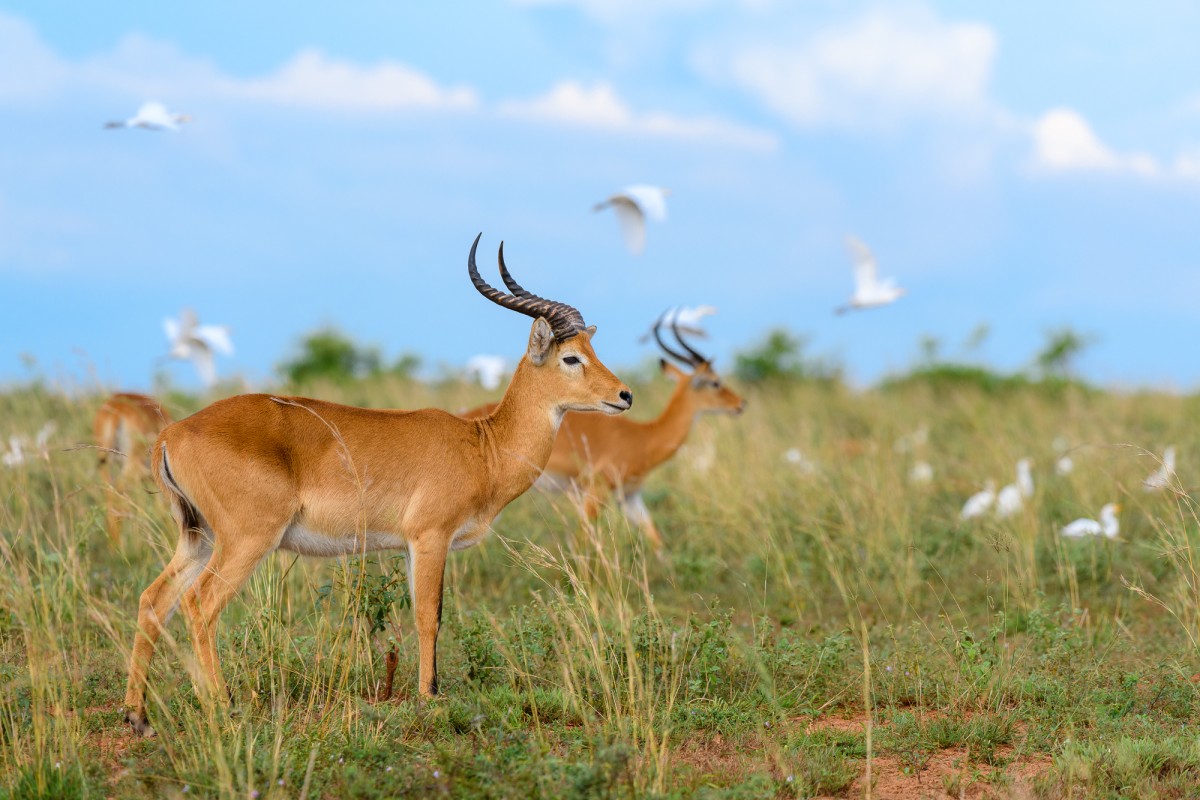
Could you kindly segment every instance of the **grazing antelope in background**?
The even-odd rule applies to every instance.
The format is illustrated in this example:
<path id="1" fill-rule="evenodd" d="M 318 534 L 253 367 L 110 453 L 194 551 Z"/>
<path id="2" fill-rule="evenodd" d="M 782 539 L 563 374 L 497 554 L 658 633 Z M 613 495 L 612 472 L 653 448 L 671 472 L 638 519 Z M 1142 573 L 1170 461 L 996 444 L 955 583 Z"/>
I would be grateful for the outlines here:
<path id="1" fill-rule="evenodd" d="M 106 482 L 106 528 L 113 545 L 119 542 L 122 498 L 129 487 L 141 479 L 150 477 L 150 448 L 160 431 L 172 422 L 171 416 L 157 400 L 146 395 L 131 393 L 116 393 L 109 397 L 96 412 L 93 422 L 93 437 L 99 453 L 99 465 Z M 123 462 L 119 470 L 109 467 L 115 461 Z"/>
<path id="2" fill-rule="evenodd" d="M 725 385 L 712 366 L 712 362 L 690 346 L 681 334 L 676 320 L 672 320 L 671 331 L 683 352 L 671 349 L 662 339 L 661 330 L 668 314 L 663 314 L 653 327 L 652 334 L 664 353 L 687 366 L 691 372 L 679 369 L 664 358 L 659 361 L 663 372 L 678 382 L 663 412 L 654 420 L 642 422 L 624 418 L 611 418 L 593 414 L 567 414 L 559 431 L 555 444 L 538 487 L 551 489 L 572 488 L 582 493 L 585 514 L 592 520 L 598 515 L 606 495 L 616 491 L 625 516 L 640 527 L 655 548 L 660 549 L 664 543 L 641 496 L 643 483 L 650 472 L 673 457 L 687 439 L 697 415 L 706 412 L 742 413 L 746 401 Z M 474 418 L 491 413 L 495 405 L 489 404 L 467 412 L 464 416 Z"/>
<path id="3" fill-rule="evenodd" d="M 511 295 L 491 287 L 479 276 L 475 261 L 478 236 L 470 249 L 467 272 L 478 291 L 494 303 L 534 318 L 527 349 L 492 415 L 470 421 L 437 409 L 402 411 L 355 408 L 311 399 L 253 394 L 224 399 L 163 430 L 155 445 L 152 460 L 156 480 L 169 498 L 181 532 L 175 556 L 141 597 L 126 699 L 127 719 L 139 734 L 153 735 L 146 717 L 145 692 L 148 665 L 164 625 L 182 599 L 206 689 L 219 699 L 226 695 L 215 647 L 218 616 L 264 557 L 277 549 L 329 557 L 387 549 L 406 549 L 409 584 L 419 641 L 419 692 L 426 697 L 437 693 L 436 646 L 441 614 L 444 569 L 448 552 L 479 543 L 497 513 L 531 486 L 549 458 L 559 424 L 568 409 L 620 414 L 632 405 L 632 391 L 601 363 L 590 343 L 595 331 L 574 307 L 529 293 L 512 278 L 499 251 L 499 271 Z"/>

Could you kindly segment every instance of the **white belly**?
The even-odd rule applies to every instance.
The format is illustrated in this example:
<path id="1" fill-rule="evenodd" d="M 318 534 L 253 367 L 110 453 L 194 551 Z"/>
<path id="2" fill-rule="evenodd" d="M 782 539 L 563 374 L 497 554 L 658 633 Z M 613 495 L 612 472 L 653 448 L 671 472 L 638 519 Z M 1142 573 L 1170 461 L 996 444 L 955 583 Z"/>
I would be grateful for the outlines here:
<path id="1" fill-rule="evenodd" d="M 334 557 L 358 553 L 407 548 L 407 542 L 403 536 L 397 533 L 368 531 L 364 533 L 353 532 L 342 535 L 333 535 L 312 530 L 298 524 L 293 524 L 285 532 L 278 549 L 286 550 L 304 555 L 313 556 Z"/>

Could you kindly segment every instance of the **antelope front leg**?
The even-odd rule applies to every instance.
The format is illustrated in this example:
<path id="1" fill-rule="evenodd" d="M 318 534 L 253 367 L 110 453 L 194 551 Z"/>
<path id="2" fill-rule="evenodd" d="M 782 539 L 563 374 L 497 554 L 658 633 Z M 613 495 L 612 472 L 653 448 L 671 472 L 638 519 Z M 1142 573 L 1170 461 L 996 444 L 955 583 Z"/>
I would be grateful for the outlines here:
<path id="1" fill-rule="evenodd" d="M 419 664 L 418 683 L 420 696 L 429 697 L 436 696 L 438 689 L 436 659 L 436 645 L 441 621 L 444 572 L 448 551 L 448 542 L 440 535 L 429 532 L 410 545 L 408 550 L 409 588 L 419 641 Z"/>

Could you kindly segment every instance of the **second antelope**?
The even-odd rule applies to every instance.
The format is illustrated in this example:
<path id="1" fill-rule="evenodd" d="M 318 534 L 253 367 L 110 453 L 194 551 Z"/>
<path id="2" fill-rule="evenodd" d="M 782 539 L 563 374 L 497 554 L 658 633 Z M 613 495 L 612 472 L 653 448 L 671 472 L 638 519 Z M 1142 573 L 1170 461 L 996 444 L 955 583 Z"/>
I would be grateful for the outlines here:
<path id="1" fill-rule="evenodd" d="M 118 543 L 120 532 L 120 520 L 124 513 L 128 492 L 137 482 L 150 477 L 150 448 L 160 431 L 172 422 L 170 414 L 153 398 L 143 394 L 117 393 L 110 396 L 98 409 L 93 421 L 93 437 L 99 452 L 99 465 L 106 482 L 106 528 L 113 545 Z M 119 461 L 121 465 L 119 470 L 110 466 Z"/>
<path id="2" fill-rule="evenodd" d="M 265 557 L 277 549 L 329 557 L 387 549 L 405 549 L 411 596 L 419 642 L 419 694 L 437 694 L 436 647 L 442 607 L 443 577 L 448 551 L 478 544 L 501 509 L 531 486 L 549 458 L 559 424 L 567 410 L 582 410 L 618 414 L 632 406 L 632 393 L 598 358 L 590 343 L 595 331 L 574 307 L 526 292 L 508 273 L 500 246 L 500 273 L 511 294 L 492 288 L 479 275 L 475 261 L 478 236 L 470 250 L 467 273 L 478 291 L 494 303 L 534 318 L 526 350 L 500 403 L 488 417 L 470 421 L 437 409 L 402 411 L 355 408 L 306 398 L 242 395 L 222 400 L 163 430 L 152 457 L 156 480 L 168 497 L 181 532 L 178 547 L 168 566 L 141 596 L 126 698 L 127 718 L 139 734 L 153 734 L 146 717 L 145 694 L 148 665 L 164 625 L 182 599 L 205 688 L 218 700 L 226 696 L 216 650 L 216 626 L 220 613 Z"/>
<path id="3" fill-rule="evenodd" d="M 669 327 L 680 349 L 673 349 L 662 339 L 662 329 L 668 314 L 663 314 L 651 331 L 664 353 L 688 368 L 680 369 L 665 358 L 659 360 L 663 372 L 676 381 L 676 386 L 665 408 L 657 418 L 646 422 L 588 414 L 568 413 L 559 431 L 554 447 L 538 487 L 552 489 L 572 488 L 582 495 L 586 515 L 593 519 L 599 514 L 606 496 L 616 492 L 622 511 L 629 520 L 640 527 L 655 549 L 663 547 L 663 540 L 642 498 L 642 488 L 649 473 L 673 457 L 687 439 L 696 417 L 703 412 L 741 413 L 746 406 L 743 398 L 726 386 L 712 366 L 712 361 L 695 350 L 680 333 L 677 321 L 673 319 Z M 496 405 L 488 404 L 467 412 L 464 416 L 473 418 L 491 414 Z"/>

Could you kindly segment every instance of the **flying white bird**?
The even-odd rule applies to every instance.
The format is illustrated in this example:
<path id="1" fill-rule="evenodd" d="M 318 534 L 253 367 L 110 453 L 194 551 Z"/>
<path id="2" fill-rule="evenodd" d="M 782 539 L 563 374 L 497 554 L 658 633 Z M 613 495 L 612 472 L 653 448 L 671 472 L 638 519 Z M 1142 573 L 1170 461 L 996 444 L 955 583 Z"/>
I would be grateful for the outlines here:
<path id="1" fill-rule="evenodd" d="M 468 377 L 472 377 L 478 380 L 482 387 L 488 390 L 493 390 L 499 387 L 502 379 L 508 370 L 508 364 L 506 359 L 500 356 L 482 354 L 473 356 L 466 361 L 465 370 Z"/>
<path id="2" fill-rule="evenodd" d="M 677 327 L 680 333 L 701 338 L 707 338 L 707 332 L 703 327 L 701 321 L 704 317 L 714 315 L 717 311 L 716 307 L 709 305 L 702 305 L 693 307 L 675 307 L 666 312 L 647 333 L 641 336 L 638 341 L 644 343 L 650 340 L 655 329 L 665 326 L 669 328 L 673 326 Z"/>
<path id="3" fill-rule="evenodd" d="M 214 350 L 225 355 L 232 355 L 234 351 L 229 335 L 229 327 L 222 325 L 200 325 L 194 311 L 186 308 L 181 311 L 179 320 L 169 319 L 164 320 L 164 329 L 170 344 L 168 358 L 192 361 L 206 388 L 210 388 L 216 383 L 216 371 L 214 361 Z"/>
<path id="4" fill-rule="evenodd" d="M 1121 508 L 1119 504 L 1108 503 L 1100 511 L 1100 522 L 1089 518 L 1082 518 L 1075 520 L 1062 528 L 1060 532 L 1062 536 L 1070 538 L 1079 538 L 1102 535 L 1111 539 L 1117 537 L 1120 529 L 1117 514 Z"/>
<path id="5" fill-rule="evenodd" d="M 985 483 L 984 489 L 971 496 L 962 507 L 960 518 L 965 521 L 983 516 L 992 506 L 996 500 L 995 483 L 990 480 Z"/>
<path id="6" fill-rule="evenodd" d="M 143 104 L 134 116 L 124 121 L 110 121 L 103 127 L 107 129 L 130 128 L 140 128 L 144 130 L 178 132 L 181 125 L 191 121 L 190 115 L 171 112 L 160 102 L 150 101 Z"/>
<path id="7" fill-rule="evenodd" d="M 865 243 L 853 236 L 846 236 L 846 242 L 854 262 L 854 274 L 855 288 L 852 296 L 847 304 L 836 309 L 836 313 L 841 314 L 853 310 L 858 310 L 887 305 L 905 295 L 907 290 L 896 286 L 892 278 L 880 280 L 874 255 Z"/>
<path id="8" fill-rule="evenodd" d="M 1016 466 L 1017 472 L 1016 482 L 1003 487 L 996 498 L 996 515 L 1001 518 L 1006 518 L 1018 512 L 1023 508 L 1024 500 L 1032 496 L 1034 487 L 1031 472 L 1032 461 L 1027 458 L 1023 458 L 1018 461 Z"/>
<path id="9" fill-rule="evenodd" d="M 599 211 L 611 206 L 616 214 L 626 246 L 636 256 L 644 250 L 647 216 L 657 222 L 663 222 L 666 218 L 666 200 L 669 190 L 659 187 L 644 185 L 632 185 L 614 194 L 604 201 L 594 206 L 593 211 Z"/>
<path id="10" fill-rule="evenodd" d="M 1143 482 L 1143 490 L 1148 492 L 1157 491 L 1167 488 L 1175 474 L 1175 446 L 1168 446 L 1164 451 L 1161 465 L 1158 470 L 1146 478 Z"/>

